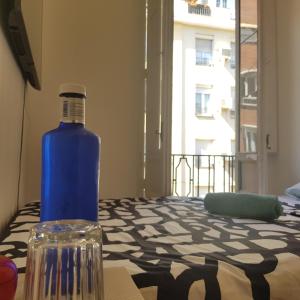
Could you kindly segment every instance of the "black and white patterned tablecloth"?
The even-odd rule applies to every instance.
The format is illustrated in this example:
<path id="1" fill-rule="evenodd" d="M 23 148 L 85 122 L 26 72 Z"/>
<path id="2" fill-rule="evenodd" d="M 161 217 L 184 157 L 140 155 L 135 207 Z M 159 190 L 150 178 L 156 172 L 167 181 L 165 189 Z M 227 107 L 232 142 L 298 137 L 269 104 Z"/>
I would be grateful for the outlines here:
<path id="1" fill-rule="evenodd" d="M 239 299 L 254 299 L 258 300 L 271 299 L 300 299 L 300 218 L 289 214 L 300 206 L 300 201 L 289 202 L 283 199 L 285 214 L 272 223 L 258 220 L 232 218 L 210 215 L 204 208 L 202 199 L 168 197 L 154 199 L 132 198 L 100 200 L 99 205 L 99 219 L 104 231 L 103 240 L 104 267 L 121 266 L 126 267 L 146 299 L 172 300 L 199 299 Z M 23 209 L 19 211 L 16 217 L 2 237 L 0 252 L 14 260 L 22 273 L 25 271 L 28 231 L 39 219 L 39 202 L 29 204 Z"/>

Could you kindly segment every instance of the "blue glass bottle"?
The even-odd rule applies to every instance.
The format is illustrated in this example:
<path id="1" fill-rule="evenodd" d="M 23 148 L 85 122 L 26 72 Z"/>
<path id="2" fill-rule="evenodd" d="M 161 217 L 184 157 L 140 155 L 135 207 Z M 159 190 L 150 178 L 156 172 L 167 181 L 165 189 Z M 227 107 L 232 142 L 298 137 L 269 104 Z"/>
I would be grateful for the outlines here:
<path id="1" fill-rule="evenodd" d="M 98 197 L 99 173 L 100 138 L 93 133 L 84 128 L 84 109 L 86 94 L 85 87 L 79 85 L 69 84 L 63 84 L 60 89 L 60 96 L 63 102 L 63 115 L 59 127 L 44 134 L 42 141 L 42 169 L 41 192 L 41 221 L 47 221 L 65 219 L 83 219 L 93 221 L 98 221 Z"/>

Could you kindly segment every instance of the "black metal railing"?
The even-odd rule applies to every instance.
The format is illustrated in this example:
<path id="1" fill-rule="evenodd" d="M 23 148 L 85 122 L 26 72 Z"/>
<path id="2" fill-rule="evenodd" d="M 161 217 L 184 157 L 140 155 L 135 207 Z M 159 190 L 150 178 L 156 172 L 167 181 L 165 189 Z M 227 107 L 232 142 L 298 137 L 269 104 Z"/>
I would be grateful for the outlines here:
<path id="1" fill-rule="evenodd" d="M 188 13 L 193 14 L 201 15 L 206 16 L 211 16 L 211 10 L 209 6 L 201 4 L 197 4 L 199 5 L 188 5 Z"/>
<path id="2" fill-rule="evenodd" d="M 198 155 L 176 154 L 172 154 L 172 194 L 178 196 L 188 196 L 199 197 L 209 192 L 235 192 L 235 155 Z"/>

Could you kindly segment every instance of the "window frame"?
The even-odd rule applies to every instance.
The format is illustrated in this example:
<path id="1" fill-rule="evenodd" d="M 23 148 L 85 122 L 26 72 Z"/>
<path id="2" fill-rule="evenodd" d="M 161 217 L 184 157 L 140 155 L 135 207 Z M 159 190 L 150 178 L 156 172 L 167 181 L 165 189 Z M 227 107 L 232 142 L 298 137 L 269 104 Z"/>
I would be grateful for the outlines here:
<path id="1" fill-rule="evenodd" d="M 257 153 L 257 143 L 256 143 L 258 131 L 257 133 L 257 126 L 256 126 L 244 124 L 241 127 L 242 135 L 244 144 L 245 152 L 246 153 Z M 254 140 L 254 149 L 252 148 L 253 142 Z"/>
<path id="2" fill-rule="evenodd" d="M 213 117 L 212 109 L 211 106 L 212 96 L 211 89 L 203 88 L 200 86 L 196 86 L 195 93 L 195 116 L 198 117 Z M 197 95 L 202 95 L 200 99 L 200 102 L 198 105 L 197 100 L 198 100 Z M 201 108 L 204 106 L 207 106 L 207 110 L 203 112 Z M 197 112 L 197 106 L 200 105 L 200 112 Z M 205 96 L 209 96 L 208 99 L 204 99 Z M 201 102 L 205 101 L 202 104 Z"/>
<path id="3" fill-rule="evenodd" d="M 236 67 L 236 53 L 235 48 L 236 50 L 236 42 L 234 41 L 235 42 L 230 42 L 230 50 L 231 48 L 230 57 L 230 65 L 231 69 L 235 69 Z"/>
<path id="4" fill-rule="evenodd" d="M 211 38 L 197 37 L 196 35 L 195 40 L 195 65 L 198 66 L 212 66 L 213 58 L 213 39 Z M 201 41 L 199 40 L 205 41 L 209 41 L 211 45 L 211 52 L 199 51 L 199 48 L 197 46 L 197 41 Z M 210 57 L 207 62 L 208 63 L 201 63 L 200 60 L 198 64 L 198 53 L 200 52 L 205 53 L 210 53 Z"/>

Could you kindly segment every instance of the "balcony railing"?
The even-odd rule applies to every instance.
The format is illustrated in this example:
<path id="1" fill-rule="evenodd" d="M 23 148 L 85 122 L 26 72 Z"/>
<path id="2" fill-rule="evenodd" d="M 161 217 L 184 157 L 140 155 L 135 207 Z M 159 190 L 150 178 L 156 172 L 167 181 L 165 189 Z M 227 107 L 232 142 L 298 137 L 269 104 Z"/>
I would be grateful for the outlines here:
<path id="1" fill-rule="evenodd" d="M 241 100 L 241 105 L 248 106 L 256 107 L 257 105 L 257 97 L 255 96 L 244 96 L 246 97 L 242 97 Z"/>
<path id="2" fill-rule="evenodd" d="M 176 154 L 172 154 L 172 194 L 178 196 L 185 196 L 200 197 L 209 192 L 235 192 L 235 155 L 196 155 Z"/>
<path id="3" fill-rule="evenodd" d="M 211 10 L 209 6 L 201 4 L 197 4 L 199 5 L 188 5 L 188 11 L 190 14 L 194 14 L 206 16 L 211 16 Z"/>

